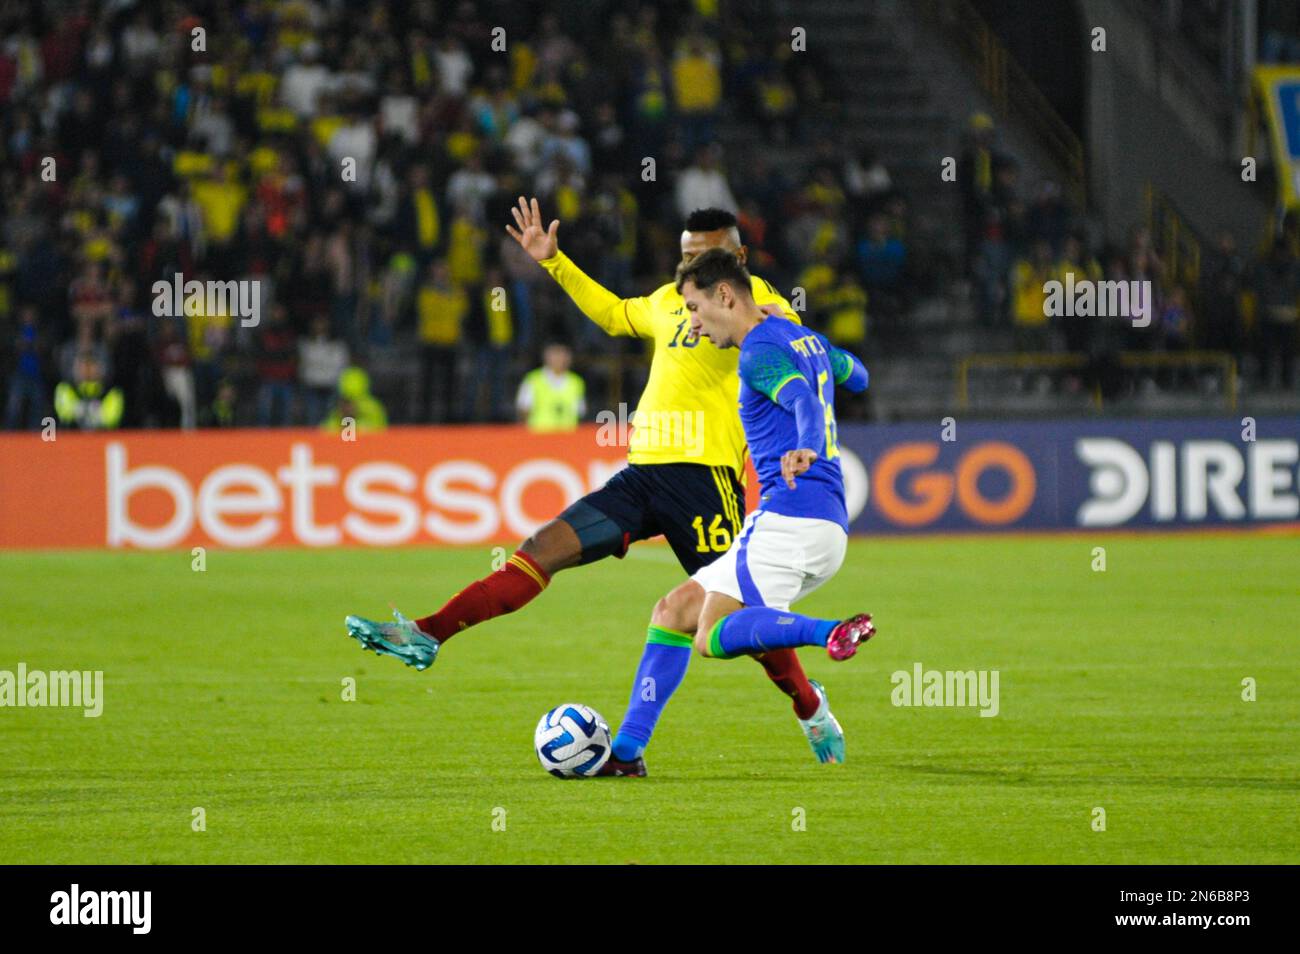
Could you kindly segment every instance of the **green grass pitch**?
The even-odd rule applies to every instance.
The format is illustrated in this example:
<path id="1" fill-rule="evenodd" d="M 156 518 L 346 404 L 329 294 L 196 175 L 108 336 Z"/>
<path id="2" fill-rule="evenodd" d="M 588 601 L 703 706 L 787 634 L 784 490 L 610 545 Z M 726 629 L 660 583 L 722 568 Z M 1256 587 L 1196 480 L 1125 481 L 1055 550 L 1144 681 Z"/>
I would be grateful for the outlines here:
<path id="1" fill-rule="evenodd" d="M 491 568 L 488 549 L 208 552 L 205 572 L 192 572 L 190 553 L 0 554 L 0 668 L 103 670 L 104 714 L 93 720 L 74 709 L 0 708 L 0 860 L 13 863 L 524 862 L 1290 863 L 1300 855 L 1300 679 L 1300 540 L 1290 535 L 855 539 L 840 576 L 799 607 L 819 616 L 871 610 L 880 633 L 852 662 L 833 664 L 818 650 L 801 651 L 808 672 L 825 683 L 848 738 L 847 765 L 816 764 L 787 705 L 752 662 L 695 659 L 648 752 L 649 779 L 557 782 L 536 764 L 530 736 L 541 712 L 565 700 L 591 704 L 616 725 L 625 705 L 653 600 L 681 578 L 666 547 L 641 544 L 626 558 L 566 572 L 527 610 L 457 637 L 425 674 L 363 652 L 343 633 L 344 614 L 386 615 L 389 600 L 412 616 L 434 610 L 452 591 Z M 927 669 L 1000 671 L 1000 714 L 980 719 L 976 709 L 894 707 L 890 674 L 920 662 Z M 1106 572 L 1092 571 L 1095 546 L 1106 547 Z M 356 679 L 356 701 L 342 700 L 344 678 Z M 1257 701 L 1242 700 L 1244 679 L 1256 680 Z M 193 831 L 194 808 L 203 808 L 206 830 Z M 1094 830 L 1094 808 L 1105 809 L 1105 831 Z"/>

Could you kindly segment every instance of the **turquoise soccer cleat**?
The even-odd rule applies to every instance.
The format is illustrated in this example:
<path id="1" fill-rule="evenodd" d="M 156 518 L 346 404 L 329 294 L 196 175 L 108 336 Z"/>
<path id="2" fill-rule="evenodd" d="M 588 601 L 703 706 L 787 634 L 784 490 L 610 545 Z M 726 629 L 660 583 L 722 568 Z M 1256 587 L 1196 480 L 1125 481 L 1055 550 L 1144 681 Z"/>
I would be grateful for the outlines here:
<path id="1" fill-rule="evenodd" d="M 424 633 L 411 621 L 394 608 L 393 613 L 396 622 L 378 622 L 352 615 L 347 616 L 345 621 L 349 635 L 356 639 L 364 648 L 378 654 L 394 656 L 409 666 L 421 671 L 428 668 L 435 662 L 440 646 L 438 641 Z"/>
<path id="2" fill-rule="evenodd" d="M 798 719 L 799 723 L 818 761 L 822 763 L 842 764 L 845 760 L 845 743 L 843 730 L 829 708 L 827 695 L 822 685 L 813 679 L 809 681 L 820 699 L 820 703 L 816 712 L 808 720 Z"/>

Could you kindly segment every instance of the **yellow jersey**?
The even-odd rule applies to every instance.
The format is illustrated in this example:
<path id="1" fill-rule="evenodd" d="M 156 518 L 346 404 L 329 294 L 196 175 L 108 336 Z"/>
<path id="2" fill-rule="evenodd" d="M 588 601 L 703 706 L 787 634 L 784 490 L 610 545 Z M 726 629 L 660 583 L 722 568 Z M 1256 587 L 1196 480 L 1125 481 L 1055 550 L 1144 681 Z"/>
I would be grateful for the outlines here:
<path id="1" fill-rule="evenodd" d="M 743 478 L 747 449 L 739 414 L 738 349 L 719 349 L 708 339 L 691 337 L 689 315 L 674 283 L 667 283 L 645 297 L 621 299 L 582 272 L 563 252 L 540 262 L 587 316 L 610 335 L 639 337 L 654 342 L 650 376 L 631 421 L 628 460 L 634 464 L 692 463 L 728 467 Z M 777 305 L 789 320 L 802 323 L 787 300 L 767 281 L 752 275 L 752 292 L 757 305 Z"/>

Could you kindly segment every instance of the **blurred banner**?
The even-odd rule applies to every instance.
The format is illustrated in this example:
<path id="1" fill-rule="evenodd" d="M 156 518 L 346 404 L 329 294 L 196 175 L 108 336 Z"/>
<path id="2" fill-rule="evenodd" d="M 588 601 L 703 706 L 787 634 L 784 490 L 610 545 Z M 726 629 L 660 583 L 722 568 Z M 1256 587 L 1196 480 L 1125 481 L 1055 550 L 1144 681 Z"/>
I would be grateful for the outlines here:
<path id="1" fill-rule="evenodd" d="M 510 543 L 518 541 L 574 500 L 601 484 L 623 464 L 624 448 L 602 445 L 597 427 L 562 435 L 539 435 L 506 427 L 408 427 L 357 436 L 355 441 L 309 430 L 75 433 L 44 442 L 38 434 L 0 434 L 0 548 L 143 548 Z M 1300 419 L 994 423 L 846 425 L 838 431 L 853 531 L 870 533 L 1180 526 L 1237 526 L 1297 521 L 1300 516 Z M 749 506 L 756 502 L 751 473 Z"/>
<path id="2" fill-rule="evenodd" d="M 376 545 L 518 541 L 573 500 L 603 484 L 624 462 L 625 448 L 599 446 L 596 428 L 564 435 L 535 435 L 520 427 L 400 427 L 377 433 L 358 433 L 353 441 L 316 430 L 139 431 L 104 434 L 63 434 L 45 443 L 38 434 L 0 435 L 0 548 L 97 547 L 130 548 Z"/>
<path id="3" fill-rule="evenodd" d="M 844 426 L 838 432 L 853 532 L 944 531 L 1192 526 L 1233 526 L 1295 521 L 1300 515 L 1300 420 L 1293 417 L 1227 420 L 1070 421 L 958 423 L 926 425 Z"/>
<path id="4" fill-rule="evenodd" d="M 1300 66 L 1262 66 L 1255 69 L 1255 81 L 1264 104 L 1277 170 L 1279 201 L 1284 208 L 1300 208 Z"/>

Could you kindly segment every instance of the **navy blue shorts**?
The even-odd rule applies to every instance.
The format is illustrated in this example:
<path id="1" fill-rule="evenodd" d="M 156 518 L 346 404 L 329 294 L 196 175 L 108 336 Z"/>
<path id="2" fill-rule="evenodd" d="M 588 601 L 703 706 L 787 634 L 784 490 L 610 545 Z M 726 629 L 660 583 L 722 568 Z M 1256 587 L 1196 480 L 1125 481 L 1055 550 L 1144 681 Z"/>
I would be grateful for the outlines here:
<path id="1" fill-rule="evenodd" d="M 731 468 L 687 463 L 651 464 L 631 464 L 611 477 L 605 485 L 576 502 L 559 517 L 575 529 L 583 546 L 582 564 L 613 555 L 621 558 L 632 543 L 663 534 L 687 575 L 711 563 L 728 550 L 744 522 L 744 490 Z"/>

